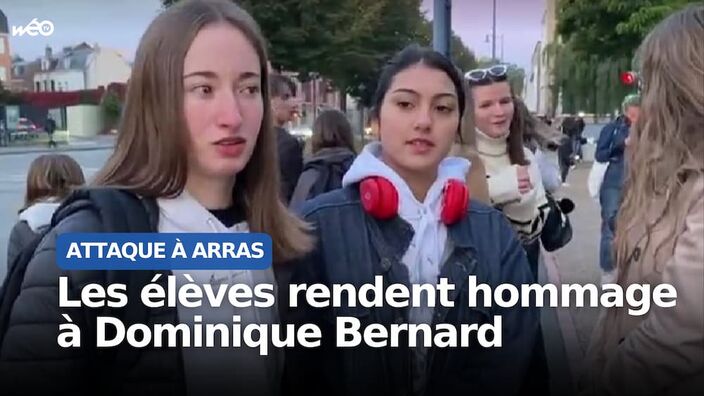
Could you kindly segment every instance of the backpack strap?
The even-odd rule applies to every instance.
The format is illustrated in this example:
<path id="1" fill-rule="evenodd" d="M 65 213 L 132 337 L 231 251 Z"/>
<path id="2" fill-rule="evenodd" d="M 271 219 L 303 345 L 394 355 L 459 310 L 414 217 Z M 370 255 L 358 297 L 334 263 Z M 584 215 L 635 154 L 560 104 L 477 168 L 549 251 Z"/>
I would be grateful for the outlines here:
<path id="1" fill-rule="evenodd" d="M 113 188 L 92 188 L 74 191 L 55 213 L 52 224 L 57 224 L 64 218 L 80 210 L 92 210 L 97 214 L 103 227 L 103 232 L 118 233 L 148 233 L 157 231 L 158 217 L 158 207 L 154 199 L 141 198 L 132 192 Z M 120 318 L 127 327 L 136 323 L 147 323 L 151 311 L 140 302 L 140 294 L 142 287 L 151 281 L 157 271 L 141 270 L 109 270 L 104 272 L 104 284 L 122 283 L 128 285 L 127 292 L 128 304 L 122 308 L 106 308 L 103 314 Z M 124 343 L 117 348 L 98 350 L 92 346 L 88 348 L 90 364 L 96 371 L 92 378 L 96 383 L 111 384 L 107 389 L 118 392 L 120 383 L 129 368 L 140 358 L 141 350 Z M 94 345 L 94 329 L 89 329 L 86 333 L 90 338 L 86 345 Z"/>
<path id="2" fill-rule="evenodd" d="M 289 208 L 294 209 L 298 209 L 307 199 L 311 189 L 320 175 L 320 171 L 311 167 L 302 173 L 298 181 L 289 204 Z"/>

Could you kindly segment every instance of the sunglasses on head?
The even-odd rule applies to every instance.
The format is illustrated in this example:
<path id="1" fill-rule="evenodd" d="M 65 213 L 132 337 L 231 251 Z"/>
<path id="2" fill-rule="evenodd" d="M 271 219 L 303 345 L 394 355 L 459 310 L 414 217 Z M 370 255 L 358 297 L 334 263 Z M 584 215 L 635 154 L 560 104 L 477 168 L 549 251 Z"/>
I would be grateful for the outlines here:
<path id="1" fill-rule="evenodd" d="M 469 70 L 464 76 L 466 80 L 473 84 L 481 84 L 485 83 L 505 81 L 507 79 L 508 65 L 495 65 L 488 68 Z"/>

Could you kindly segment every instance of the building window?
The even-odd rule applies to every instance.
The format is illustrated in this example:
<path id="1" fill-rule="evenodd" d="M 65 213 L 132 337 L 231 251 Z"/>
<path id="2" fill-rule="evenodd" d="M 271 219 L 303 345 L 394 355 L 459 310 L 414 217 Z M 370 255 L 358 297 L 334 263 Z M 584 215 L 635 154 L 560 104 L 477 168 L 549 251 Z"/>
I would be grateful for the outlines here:
<path id="1" fill-rule="evenodd" d="M 36 81 L 38 82 L 35 82 L 35 91 L 37 92 L 41 91 L 40 82 Z"/>
<path id="2" fill-rule="evenodd" d="M 51 80 L 51 90 L 53 93 L 56 89 L 55 82 L 54 80 Z"/>
<path id="3" fill-rule="evenodd" d="M 0 82 L 2 82 L 7 81 L 7 77 L 9 77 L 5 74 L 7 73 L 7 69 L 3 66 L 0 66 Z"/>
<path id="4" fill-rule="evenodd" d="M 48 80 L 44 80 L 43 83 L 43 90 L 48 92 L 49 88 Z"/>
<path id="5" fill-rule="evenodd" d="M 64 81 L 63 87 L 64 85 L 64 90 L 69 91 L 69 89 L 68 82 L 66 81 Z"/>
<path id="6" fill-rule="evenodd" d="M 4 54 L 5 52 L 5 40 L 4 38 L 0 38 L 0 54 Z"/>

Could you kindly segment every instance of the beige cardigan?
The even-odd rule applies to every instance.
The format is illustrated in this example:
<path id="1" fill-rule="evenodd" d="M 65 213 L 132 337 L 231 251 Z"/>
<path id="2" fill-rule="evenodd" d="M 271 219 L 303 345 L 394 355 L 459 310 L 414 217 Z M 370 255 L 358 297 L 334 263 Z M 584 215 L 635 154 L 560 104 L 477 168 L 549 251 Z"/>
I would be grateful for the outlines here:
<path id="1" fill-rule="evenodd" d="M 669 204 L 674 209 L 651 234 L 650 243 L 646 246 L 644 221 L 628 234 L 633 248 L 628 264 L 619 263 L 619 283 L 624 287 L 634 283 L 651 285 L 651 290 L 658 284 L 665 283 L 673 285 L 677 292 L 676 307 L 662 308 L 652 304 L 648 313 L 642 316 L 630 316 L 625 308 L 611 308 L 603 310 L 595 328 L 587 354 L 585 369 L 580 384 L 584 394 L 642 395 L 694 395 L 693 389 L 701 390 L 704 385 L 704 175 L 699 174 L 687 181 L 677 199 Z M 648 213 L 642 214 L 652 221 L 664 205 L 664 198 Z M 656 254 L 655 249 L 665 238 L 675 235 Z"/>

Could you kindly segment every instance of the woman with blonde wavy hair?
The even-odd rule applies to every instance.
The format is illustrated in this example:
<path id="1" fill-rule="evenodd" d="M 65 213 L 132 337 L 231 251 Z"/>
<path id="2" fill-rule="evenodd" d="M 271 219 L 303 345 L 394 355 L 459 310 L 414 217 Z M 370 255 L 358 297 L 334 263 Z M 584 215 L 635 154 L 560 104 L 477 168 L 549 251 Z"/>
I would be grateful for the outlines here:
<path id="1" fill-rule="evenodd" d="M 666 394 L 700 394 L 704 387 L 704 229 L 704 48 L 704 5 L 695 5 L 673 14 L 660 23 L 646 38 L 638 51 L 643 85 L 641 112 L 627 143 L 628 167 L 624 196 L 619 214 L 615 246 L 619 285 L 648 284 L 653 288 L 660 284 L 671 284 L 677 291 L 676 304 L 668 309 L 653 305 L 646 315 L 630 316 L 625 308 L 609 308 L 603 312 L 593 334 L 587 358 L 587 371 L 582 383 L 586 390 L 601 394 L 637 395 Z"/>

